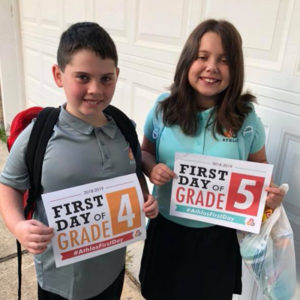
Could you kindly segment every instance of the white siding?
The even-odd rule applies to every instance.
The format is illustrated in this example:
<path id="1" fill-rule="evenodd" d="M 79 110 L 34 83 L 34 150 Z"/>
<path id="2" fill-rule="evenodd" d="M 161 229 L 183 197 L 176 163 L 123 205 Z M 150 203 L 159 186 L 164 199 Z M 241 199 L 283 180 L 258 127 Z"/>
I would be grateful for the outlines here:
<path id="1" fill-rule="evenodd" d="M 19 2 L 22 43 L 25 73 L 24 78 L 26 94 L 26 105 L 58 105 L 64 101 L 63 93 L 52 82 L 51 67 L 56 61 L 56 50 L 61 32 L 72 23 L 85 20 L 95 21 L 107 29 L 116 42 L 119 54 L 121 71 L 117 89 L 113 103 L 125 111 L 137 122 L 138 133 L 142 138 L 142 128 L 146 114 L 159 93 L 166 90 L 172 80 L 177 59 L 184 42 L 191 31 L 201 20 L 210 17 L 227 19 L 237 26 L 243 38 L 246 68 L 246 88 L 250 89 L 258 98 L 257 110 L 263 121 L 268 135 L 267 150 L 269 161 L 275 165 L 274 179 L 277 184 L 288 182 L 290 186 L 290 191 L 285 202 L 285 206 L 295 233 L 299 280 L 300 278 L 300 132 L 300 0 L 246 0 L 240 1 L 230 0 L 109 0 L 23 0 Z M 252 285 L 246 280 L 244 284 L 244 295 L 238 299 L 260 299 Z M 12 101 L 4 96 L 4 102 Z"/>

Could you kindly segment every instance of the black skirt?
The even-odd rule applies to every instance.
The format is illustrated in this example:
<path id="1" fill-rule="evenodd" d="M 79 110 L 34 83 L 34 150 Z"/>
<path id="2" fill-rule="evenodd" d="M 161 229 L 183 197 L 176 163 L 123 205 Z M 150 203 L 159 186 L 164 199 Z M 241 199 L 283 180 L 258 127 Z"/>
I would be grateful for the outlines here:
<path id="1" fill-rule="evenodd" d="M 140 278 L 142 295 L 148 300 L 232 300 L 232 293 L 241 294 L 241 259 L 240 252 L 235 230 L 229 228 L 218 226 L 214 226 L 207 228 L 193 228 L 182 226 L 170 221 L 160 215 L 155 219 L 151 220 L 149 224 L 141 263 Z"/>

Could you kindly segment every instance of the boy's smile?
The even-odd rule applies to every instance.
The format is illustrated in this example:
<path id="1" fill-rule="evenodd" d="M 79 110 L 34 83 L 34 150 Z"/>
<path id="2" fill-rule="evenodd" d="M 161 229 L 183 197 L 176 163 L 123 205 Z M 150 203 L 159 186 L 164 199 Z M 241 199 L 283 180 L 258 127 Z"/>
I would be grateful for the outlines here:
<path id="1" fill-rule="evenodd" d="M 83 49 L 74 53 L 70 62 L 68 63 L 63 71 L 56 65 L 53 66 L 53 73 L 56 84 L 60 87 L 63 87 L 67 100 L 66 110 L 71 114 L 95 126 L 100 126 L 106 123 L 106 119 L 102 111 L 110 104 L 114 93 L 119 72 L 119 69 L 115 66 L 115 62 L 111 58 L 103 59 L 91 50 Z"/>

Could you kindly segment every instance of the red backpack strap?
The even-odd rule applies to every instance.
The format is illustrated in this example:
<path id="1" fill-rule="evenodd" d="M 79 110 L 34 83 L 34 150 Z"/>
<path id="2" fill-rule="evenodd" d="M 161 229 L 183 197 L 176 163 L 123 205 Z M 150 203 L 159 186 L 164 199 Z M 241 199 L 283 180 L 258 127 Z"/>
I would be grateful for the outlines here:
<path id="1" fill-rule="evenodd" d="M 36 106 L 35 107 L 31 107 L 20 112 L 13 118 L 10 128 L 10 133 L 7 139 L 7 145 L 8 151 L 10 151 L 15 141 L 21 132 L 31 123 L 32 119 L 36 117 L 38 113 L 44 108 Z M 20 243 L 17 241 L 18 266 L 18 299 L 21 299 L 21 272 L 22 252 Z M 25 206 L 27 195 L 23 195 L 23 205 Z"/>

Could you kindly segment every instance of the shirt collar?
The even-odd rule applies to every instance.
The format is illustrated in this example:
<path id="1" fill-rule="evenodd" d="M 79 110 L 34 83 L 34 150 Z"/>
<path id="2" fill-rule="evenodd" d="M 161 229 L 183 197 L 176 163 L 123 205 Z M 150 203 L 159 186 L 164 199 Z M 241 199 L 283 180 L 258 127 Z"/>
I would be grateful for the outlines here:
<path id="1" fill-rule="evenodd" d="M 215 108 L 216 107 L 211 107 L 207 109 L 199 112 L 197 114 L 198 118 L 202 119 L 203 120 L 207 120 L 211 115 L 212 113 L 213 115 L 213 112 Z"/>
<path id="2" fill-rule="evenodd" d="M 104 125 L 100 127 L 95 127 L 88 123 L 78 118 L 66 111 L 65 106 L 66 108 L 66 104 L 65 103 L 62 107 L 61 105 L 61 111 L 59 117 L 59 122 L 62 124 L 66 124 L 71 127 L 78 132 L 85 135 L 90 135 L 93 131 L 97 132 L 101 131 L 106 135 L 110 137 L 111 139 L 115 137 L 117 129 L 117 126 L 114 120 L 109 115 L 105 114 L 108 120 L 108 122 Z"/>

